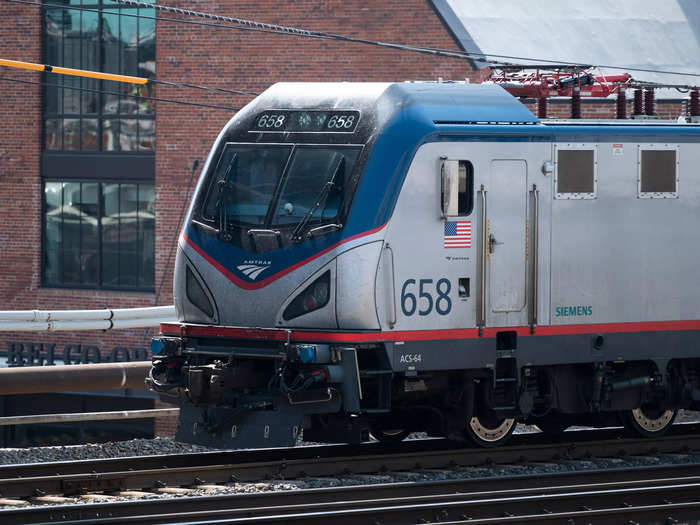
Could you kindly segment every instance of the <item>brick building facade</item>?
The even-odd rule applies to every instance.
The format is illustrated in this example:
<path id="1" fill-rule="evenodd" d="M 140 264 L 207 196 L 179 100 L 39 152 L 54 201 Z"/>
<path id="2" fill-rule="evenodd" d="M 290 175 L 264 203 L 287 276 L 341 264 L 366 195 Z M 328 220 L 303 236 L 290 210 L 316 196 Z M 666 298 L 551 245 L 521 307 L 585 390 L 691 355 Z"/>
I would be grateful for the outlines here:
<path id="1" fill-rule="evenodd" d="M 140 139 L 137 148 L 124 142 L 113 149 L 105 130 L 116 125 L 106 108 L 83 107 L 80 123 L 83 145 L 66 151 L 69 134 L 67 123 L 79 120 L 49 115 L 48 87 L 1 81 L 0 116 L 5 124 L 0 130 L 0 261 L 0 310 L 124 308 L 171 304 L 172 248 L 182 210 L 192 190 L 190 179 L 194 160 L 203 161 L 220 128 L 232 117 L 232 110 L 188 106 L 158 101 L 150 105 L 144 119 L 154 118 L 154 143 Z M 482 76 L 469 61 L 350 43 L 158 20 L 155 25 L 155 77 L 161 80 L 259 92 L 278 81 L 389 81 L 446 79 L 478 81 Z M 47 275 L 47 262 L 54 256 L 47 246 L 47 202 L 43 194 L 52 187 L 60 191 L 61 177 L 77 182 L 82 205 L 92 189 L 97 188 L 102 215 L 100 247 L 104 244 L 108 185 L 118 184 L 121 177 L 130 182 L 137 174 L 136 190 L 154 187 L 153 202 L 145 205 L 154 218 L 154 237 L 150 276 L 135 288 L 102 286 L 111 253 L 100 253 L 99 286 L 86 285 L 79 275 L 80 287 Z M 460 46 L 429 0 L 385 0 L 374 2 L 355 0 L 246 1 L 172 0 L 167 5 L 368 39 L 459 51 Z M 55 354 L 76 362 L 99 351 L 103 359 L 110 359 L 116 348 L 127 349 L 131 358 L 142 357 L 137 348 L 146 348 L 154 329 L 107 332 L 4 333 L 0 339 L 0 351 L 5 350 L 26 361 L 54 345 Z M 46 46 L 50 24 L 62 19 L 34 6 L 0 1 L 0 58 L 42 63 L 55 56 Z M 118 11 L 108 2 L 85 0 L 81 5 L 95 8 L 74 16 L 70 32 L 92 31 L 99 41 L 88 45 L 106 46 L 108 30 L 121 36 L 130 26 L 123 22 L 117 34 Z M 158 85 L 154 96 L 238 108 L 253 98 L 249 96 Z M 613 100 L 583 103 L 583 117 L 612 117 L 616 109 Z M 56 76 L 1 68 L 1 76 L 30 81 L 56 82 Z M 63 151 L 49 151 L 57 124 L 62 129 Z M 670 118 L 681 113 L 680 103 L 658 104 Z M 550 105 L 551 116 L 568 116 L 568 103 Z M 98 146 L 89 138 L 94 121 L 99 129 Z M 131 125 L 132 115 L 121 121 L 122 131 Z M 158 13 L 159 18 L 186 19 L 178 15 Z M 140 60 L 138 53 L 138 72 L 147 67 L 147 60 Z M 149 127 L 136 118 L 139 134 Z M 138 14 L 156 15 L 156 11 L 140 9 Z M 136 38 L 145 47 L 145 38 L 138 32 Z M 57 8 L 69 3 L 54 2 Z"/>

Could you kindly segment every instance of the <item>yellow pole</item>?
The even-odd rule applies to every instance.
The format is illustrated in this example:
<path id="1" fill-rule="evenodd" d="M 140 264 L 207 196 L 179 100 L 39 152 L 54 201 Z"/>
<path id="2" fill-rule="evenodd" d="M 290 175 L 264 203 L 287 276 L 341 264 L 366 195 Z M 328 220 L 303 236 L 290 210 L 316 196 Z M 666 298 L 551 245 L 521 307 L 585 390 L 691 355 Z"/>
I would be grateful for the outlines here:
<path id="1" fill-rule="evenodd" d="M 77 76 L 107 80 L 121 82 L 136 84 L 145 84 L 149 82 L 147 78 L 98 72 L 93 71 L 76 69 L 47 65 L 4 59 L 0 59 L 0 65 L 8 67 L 37 71 L 43 71 L 66 75 Z"/>

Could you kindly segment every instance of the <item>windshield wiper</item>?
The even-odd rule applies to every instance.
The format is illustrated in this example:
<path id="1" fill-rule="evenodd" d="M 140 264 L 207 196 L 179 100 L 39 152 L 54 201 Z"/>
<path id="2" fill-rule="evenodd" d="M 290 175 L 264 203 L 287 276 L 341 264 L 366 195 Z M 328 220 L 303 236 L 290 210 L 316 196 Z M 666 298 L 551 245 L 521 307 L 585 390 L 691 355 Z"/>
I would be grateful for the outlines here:
<path id="1" fill-rule="evenodd" d="M 228 216 L 224 202 L 225 198 L 231 189 L 228 182 L 230 173 L 237 158 L 237 153 L 234 153 L 227 169 L 223 177 L 216 182 L 219 187 L 219 197 L 217 205 L 219 209 L 219 234 L 221 239 L 226 242 L 231 242 L 232 237 L 228 231 Z"/>
<path id="2" fill-rule="evenodd" d="M 302 234 L 313 215 L 325 202 L 331 190 L 335 184 L 335 180 L 344 161 L 345 157 L 336 153 L 336 161 L 331 175 L 327 180 L 315 200 L 315 203 L 297 225 L 292 232 L 292 240 L 299 242 L 303 240 L 305 236 Z"/>

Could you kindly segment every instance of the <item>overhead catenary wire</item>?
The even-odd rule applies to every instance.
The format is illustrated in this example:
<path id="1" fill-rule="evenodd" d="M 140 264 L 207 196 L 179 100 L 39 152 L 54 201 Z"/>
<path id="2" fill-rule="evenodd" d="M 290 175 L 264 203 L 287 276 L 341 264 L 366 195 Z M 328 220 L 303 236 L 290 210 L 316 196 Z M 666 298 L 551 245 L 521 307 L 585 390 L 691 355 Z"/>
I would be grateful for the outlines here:
<path id="1" fill-rule="evenodd" d="M 125 13 L 120 11 L 119 16 L 129 16 L 168 22 L 212 27 L 233 30 L 258 32 L 306 38 L 333 40 L 376 46 L 443 57 L 483 61 L 489 66 L 497 67 L 512 64 L 493 60 L 497 58 L 507 60 L 518 60 L 548 64 L 552 66 L 588 67 L 586 62 L 547 59 L 509 55 L 461 51 L 370 40 L 325 32 L 282 26 L 243 19 L 132 0 L 113 0 L 117 3 L 127 6 L 153 9 L 182 15 L 229 22 L 227 24 L 219 23 Z M 694 77 L 700 77 L 700 73 L 696 73 L 606 64 L 597 64 L 597 67 L 617 70 L 667 74 Z M 100 10 L 73 6 L 65 6 L 28 0 L 3 0 L 7 2 L 45 7 L 98 12 Z M 236 26 L 229 23 L 241 24 Z"/>
<path id="2" fill-rule="evenodd" d="M 119 16 L 128 16 L 161 21 L 212 27 L 233 30 L 258 32 L 307 38 L 334 40 L 377 46 L 444 57 L 483 61 L 488 66 L 497 67 L 510 64 L 492 59 L 521 60 L 531 62 L 539 62 L 553 66 L 586 67 L 586 62 L 547 59 L 509 55 L 461 51 L 377 41 L 324 32 L 307 30 L 218 15 L 131 0 L 113 0 L 117 3 L 134 7 L 151 8 L 188 16 L 195 16 L 212 20 L 227 20 L 231 23 L 243 23 L 248 24 L 235 26 L 220 23 L 197 21 L 119 12 Z M 668 74 L 693 77 L 700 77 L 700 73 L 695 73 L 605 64 L 600 64 L 596 66 L 616 70 Z M 74 6 L 65 6 L 28 0 L 3 0 L 7 2 L 43 7 L 98 12 L 100 10 Z"/>
<path id="3" fill-rule="evenodd" d="M 486 60 L 490 57 L 513 60 L 539 61 L 550 64 L 563 64 L 573 66 L 583 66 L 584 62 L 574 61 L 565 61 L 485 53 L 461 52 L 427 47 L 376 41 L 326 32 L 314 31 L 293 27 L 283 26 L 238 18 L 161 5 L 156 3 L 150 3 L 139 0 L 113 0 L 119 4 L 129 6 L 154 9 L 189 16 L 228 22 L 249 27 L 270 30 L 278 33 L 306 37 L 312 37 L 358 43 L 424 53 L 445 55 L 473 59 Z M 648 68 L 636 68 L 624 66 L 597 64 L 597 67 L 633 71 L 658 73 L 700 77 L 700 73 L 693 73 L 661 70 Z"/>
<path id="4" fill-rule="evenodd" d="M 111 91 L 86 88 L 62 85 L 45 82 L 27 80 L 0 76 L 0 81 L 37 85 L 67 89 L 94 93 L 98 93 L 123 97 L 147 100 L 191 106 L 232 111 L 237 111 L 241 108 L 193 102 L 171 99 L 124 93 L 120 93 Z"/>

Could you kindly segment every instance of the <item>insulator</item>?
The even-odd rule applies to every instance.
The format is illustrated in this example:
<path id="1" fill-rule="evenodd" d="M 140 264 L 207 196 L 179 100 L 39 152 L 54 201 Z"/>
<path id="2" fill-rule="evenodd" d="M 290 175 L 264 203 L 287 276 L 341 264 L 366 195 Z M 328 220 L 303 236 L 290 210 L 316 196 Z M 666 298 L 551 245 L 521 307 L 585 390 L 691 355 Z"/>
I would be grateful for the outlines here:
<path id="1" fill-rule="evenodd" d="M 545 119 L 547 118 L 547 97 L 542 96 L 538 98 L 537 110 L 537 114 L 538 118 Z"/>
<path id="2" fill-rule="evenodd" d="M 655 110 L 654 89 L 652 88 L 647 88 L 644 93 L 644 108 L 646 116 L 651 116 L 655 115 Z"/>
<path id="3" fill-rule="evenodd" d="M 617 112 L 616 119 L 627 119 L 626 110 L 627 102 L 624 88 L 620 87 L 619 86 L 617 96 Z"/>
<path id="4" fill-rule="evenodd" d="M 572 88 L 571 109 L 571 119 L 581 119 L 581 99 L 580 88 L 577 86 Z"/>
<path id="5" fill-rule="evenodd" d="M 690 95 L 690 102 L 689 106 L 690 116 L 693 117 L 700 116 L 700 95 L 698 89 L 692 89 Z"/>
<path id="6" fill-rule="evenodd" d="M 641 89 L 634 89 L 634 96 L 633 115 L 643 115 L 643 95 Z"/>

